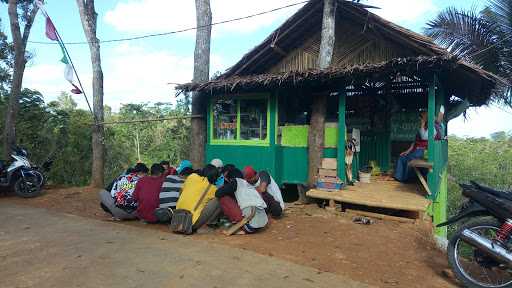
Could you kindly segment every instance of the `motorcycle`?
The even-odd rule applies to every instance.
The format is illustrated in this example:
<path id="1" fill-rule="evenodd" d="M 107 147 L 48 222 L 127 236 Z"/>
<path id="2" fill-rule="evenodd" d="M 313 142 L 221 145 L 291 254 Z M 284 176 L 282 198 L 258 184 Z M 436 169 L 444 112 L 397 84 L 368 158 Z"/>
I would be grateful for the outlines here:
<path id="1" fill-rule="evenodd" d="M 11 161 L 9 165 L 4 161 L 0 160 L 0 187 L 11 189 L 19 196 L 25 198 L 31 198 L 40 195 L 42 188 L 45 183 L 45 176 L 39 171 L 39 167 L 32 165 L 28 158 L 28 154 L 26 150 L 18 147 L 13 147 L 13 151 L 11 155 Z M 49 169 L 52 161 L 47 161 L 42 166 L 43 170 Z"/>
<path id="2" fill-rule="evenodd" d="M 460 184 L 464 196 L 468 198 L 461 208 L 458 214 L 445 222 L 436 226 L 440 227 L 451 225 L 460 221 L 465 221 L 449 240 L 447 250 L 449 264 L 457 279 L 467 287 L 473 288 L 488 287 L 512 287 L 512 192 L 496 190 L 479 184 L 474 181 L 469 184 Z"/>

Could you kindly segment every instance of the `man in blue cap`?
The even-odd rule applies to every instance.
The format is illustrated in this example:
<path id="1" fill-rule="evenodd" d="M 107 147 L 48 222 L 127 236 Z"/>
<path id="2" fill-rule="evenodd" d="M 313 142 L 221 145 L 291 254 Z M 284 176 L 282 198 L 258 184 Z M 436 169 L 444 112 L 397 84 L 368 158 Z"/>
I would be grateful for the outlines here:
<path id="1" fill-rule="evenodd" d="M 192 165 L 191 161 L 187 160 L 182 160 L 179 164 L 176 170 L 178 174 L 180 174 L 182 170 L 186 168 L 191 168 L 192 170 Z"/>

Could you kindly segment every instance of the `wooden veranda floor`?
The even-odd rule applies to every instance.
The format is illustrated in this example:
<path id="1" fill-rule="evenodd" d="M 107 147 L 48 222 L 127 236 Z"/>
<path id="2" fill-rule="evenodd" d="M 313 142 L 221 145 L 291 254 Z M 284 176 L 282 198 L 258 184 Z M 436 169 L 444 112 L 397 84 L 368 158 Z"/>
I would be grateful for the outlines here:
<path id="1" fill-rule="evenodd" d="M 431 201 L 425 198 L 425 193 L 419 184 L 406 184 L 395 181 L 388 181 L 378 177 L 372 177 L 372 183 L 358 183 L 354 186 L 347 186 L 341 190 L 333 191 L 326 191 L 314 189 L 308 191 L 307 196 L 314 198 L 330 200 L 341 202 L 342 206 L 345 203 L 373 208 L 379 208 L 399 211 L 414 212 L 404 217 L 415 218 L 421 218 Z"/>

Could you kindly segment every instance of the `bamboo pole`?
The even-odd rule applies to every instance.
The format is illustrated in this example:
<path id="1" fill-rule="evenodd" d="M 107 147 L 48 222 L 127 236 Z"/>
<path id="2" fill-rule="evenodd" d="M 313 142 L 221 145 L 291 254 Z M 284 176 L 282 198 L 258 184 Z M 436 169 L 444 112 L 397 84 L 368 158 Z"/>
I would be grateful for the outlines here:
<path id="1" fill-rule="evenodd" d="M 183 119 L 200 118 L 205 116 L 199 115 L 188 115 L 186 116 L 176 116 L 170 117 L 156 118 L 150 119 L 130 120 L 119 121 L 107 122 L 103 122 L 97 124 L 99 125 L 107 125 L 126 124 L 135 123 L 154 122 L 163 121 L 174 120 Z"/>

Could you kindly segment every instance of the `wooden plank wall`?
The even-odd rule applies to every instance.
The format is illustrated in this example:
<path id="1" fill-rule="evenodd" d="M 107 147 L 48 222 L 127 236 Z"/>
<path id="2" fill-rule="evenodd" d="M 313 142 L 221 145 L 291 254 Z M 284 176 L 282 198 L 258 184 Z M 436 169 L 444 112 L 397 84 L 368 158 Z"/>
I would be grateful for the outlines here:
<path id="1" fill-rule="evenodd" d="M 342 21 L 336 28 L 336 39 L 333 58 L 331 66 L 342 67 L 364 64 L 377 63 L 390 60 L 399 57 L 403 57 L 414 56 L 413 52 L 406 49 L 372 32 L 370 28 L 366 29 L 353 23 L 348 23 L 348 21 Z M 289 52 L 287 56 L 281 60 L 267 71 L 269 73 L 276 73 L 292 71 L 301 71 L 318 67 L 317 65 L 320 43 L 320 31 L 305 41 L 303 45 Z"/>

